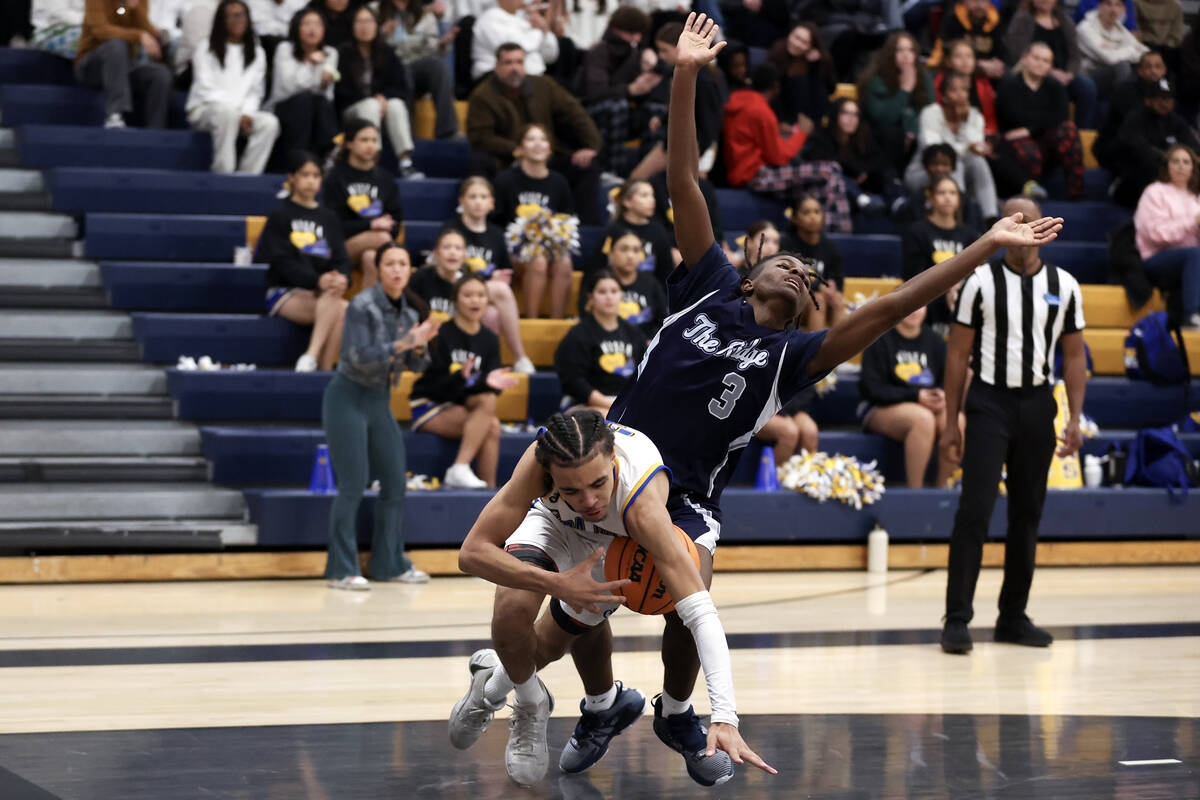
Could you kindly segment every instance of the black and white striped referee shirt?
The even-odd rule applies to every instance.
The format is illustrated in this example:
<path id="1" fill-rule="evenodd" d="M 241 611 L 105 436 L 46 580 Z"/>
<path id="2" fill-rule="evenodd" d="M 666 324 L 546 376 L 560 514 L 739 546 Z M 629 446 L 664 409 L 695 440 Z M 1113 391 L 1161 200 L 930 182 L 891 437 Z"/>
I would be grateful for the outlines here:
<path id="1" fill-rule="evenodd" d="M 956 303 L 953 321 L 976 330 L 971 362 L 975 375 L 989 385 L 1000 388 L 1025 389 L 1053 382 L 1053 365 L 1055 348 L 1061 334 L 1082 331 L 1085 325 L 1080 285 L 1069 273 L 1045 262 L 1036 273 L 1024 275 L 998 260 L 979 267 L 967 277 Z"/>

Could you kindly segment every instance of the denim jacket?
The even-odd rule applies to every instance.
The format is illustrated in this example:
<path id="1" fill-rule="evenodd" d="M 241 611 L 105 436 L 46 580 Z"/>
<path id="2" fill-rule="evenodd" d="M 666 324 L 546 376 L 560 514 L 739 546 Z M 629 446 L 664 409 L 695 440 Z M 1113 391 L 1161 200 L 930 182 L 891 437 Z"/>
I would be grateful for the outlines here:
<path id="1" fill-rule="evenodd" d="M 338 372 L 350 380 L 368 387 L 388 389 L 394 372 L 396 377 L 404 370 L 422 372 L 429 360 L 424 351 L 409 350 L 397 355 L 393 344 L 419 322 L 418 313 L 404 302 L 399 310 L 393 305 L 380 286 L 359 293 L 350 303 L 345 314 L 342 344 Z"/>

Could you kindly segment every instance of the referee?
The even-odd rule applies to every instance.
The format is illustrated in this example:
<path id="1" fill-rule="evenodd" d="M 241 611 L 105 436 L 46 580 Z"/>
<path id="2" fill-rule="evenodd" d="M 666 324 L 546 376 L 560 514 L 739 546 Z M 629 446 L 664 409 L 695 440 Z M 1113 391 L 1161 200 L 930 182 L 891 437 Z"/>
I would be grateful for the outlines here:
<path id="1" fill-rule="evenodd" d="M 996 641 L 1046 648 L 1053 638 L 1024 614 L 1034 571 L 1038 527 L 1046 494 L 1048 471 L 1055 451 L 1053 369 L 1055 346 L 1061 337 L 1070 414 L 1059 456 L 1074 454 L 1081 446 L 1080 418 L 1086 383 L 1086 362 L 1083 338 L 1084 319 L 1080 286 L 1070 274 L 1040 259 L 1038 248 L 1008 248 L 1001 258 L 979 267 L 965 280 L 955 307 L 945 373 L 946 418 L 953 421 L 965 407 L 966 423 L 965 443 L 957 425 L 947 424 L 939 442 L 946 459 L 962 465 L 962 490 L 951 536 L 945 622 L 940 644 L 946 653 L 966 654 L 973 648 L 967 626 L 973 615 L 972 602 L 981 565 L 983 547 L 1005 465 L 1007 469 L 1008 519 L 1003 582 L 994 637 Z M 1042 216 L 1038 205 L 1028 198 L 1013 198 L 1005 204 L 1003 215 L 1022 212 L 1027 220 Z M 963 404 L 968 362 L 975 375 Z"/>

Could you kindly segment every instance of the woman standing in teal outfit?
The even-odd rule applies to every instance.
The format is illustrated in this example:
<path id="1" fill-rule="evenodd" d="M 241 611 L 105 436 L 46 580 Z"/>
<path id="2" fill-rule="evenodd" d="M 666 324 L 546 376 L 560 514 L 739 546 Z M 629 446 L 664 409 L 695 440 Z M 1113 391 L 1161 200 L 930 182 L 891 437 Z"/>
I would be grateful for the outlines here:
<path id="1" fill-rule="evenodd" d="M 356 546 L 356 516 L 370 476 L 379 479 L 381 489 L 376 509 L 369 572 L 372 580 L 417 583 L 429 581 L 429 575 L 413 566 L 404 553 L 402 518 L 406 485 L 406 466 L 403 436 L 390 410 L 391 385 L 403 370 L 421 371 L 427 359 L 423 348 L 437 333 L 439 323 L 432 318 L 420 323 L 417 311 L 408 304 L 404 295 L 412 271 L 408 251 L 395 243 L 387 243 L 375 253 L 380 283 L 356 296 L 347 309 L 338 371 L 324 393 L 322 418 L 338 488 L 330 518 L 330 538 L 325 576 L 333 589 L 369 590 L 369 582 L 361 575 Z"/>

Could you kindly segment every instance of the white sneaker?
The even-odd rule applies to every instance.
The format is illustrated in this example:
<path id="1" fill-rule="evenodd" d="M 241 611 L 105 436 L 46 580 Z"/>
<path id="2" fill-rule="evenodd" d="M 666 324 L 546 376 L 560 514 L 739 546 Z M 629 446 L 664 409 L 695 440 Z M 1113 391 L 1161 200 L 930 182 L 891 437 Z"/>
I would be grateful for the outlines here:
<path id="1" fill-rule="evenodd" d="M 1183 324 L 1181 327 L 1183 330 L 1194 331 L 1200 330 L 1200 313 L 1193 313 Z"/>
<path id="2" fill-rule="evenodd" d="M 477 476 L 468 464 L 454 464 L 445 473 L 443 483 L 446 488 L 467 489 L 482 489 L 487 488 L 487 484 Z"/>
<path id="3" fill-rule="evenodd" d="M 297 361 L 295 365 L 295 372 L 309 372 L 316 371 L 318 367 L 318 363 L 315 358 L 307 354 L 303 354 Z"/>
<path id="4" fill-rule="evenodd" d="M 126 124 L 121 114 L 114 113 L 107 116 L 104 125 L 104 129 L 122 129 L 126 127 Z"/>
<path id="5" fill-rule="evenodd" d="M 544 695 L 540 702 L 535 705 L 514 704 L 505 756 L 507 774 L 514 782 L 523 787 L 530 787 L 542 779 L 548 770 L 547 725 L 554 706 L 553 697 L 539 678 Z"/>
<path id="6" fill-rule="evenodd" d="M 371 588 L 368 580 L 361 576 L 347 576 L 340 579 L 331 579 L 327 581 L 327 585 L 331 588 L 344 590 L 359 591 L 366 591 Z"/>
<path id="7" fill-rule="evenodd" d="M 430 581 L 430 576 L 425 572 L 415 567 L 411 567 L 410 569 L 390 579 L 389 582 L 394 582 L 414 584 L 426 583 Z"/>
<path id="8" fill-rule="evenodd" d="M 532 375 L 536 372 L 536 368 L 532 361 L 526 356 L 516 361 L 512 369 L 512 372 Z"/>
<path id="9" fill-rule="evenodd" d="M 470 681 L 468 692 L 454 705 L 449 722 L 449 737 L 452 744 L 456 749 L 464 750 L 472 746 L 486 730 L 493 718 L 496 710 L 503 707 L 503 703 L 493 707 L 487 700 L 484 692 L 486 684 L 500 663 L 496 652 L 491 649 L 481 649 L 473 654 L 469 662 Z"/>

